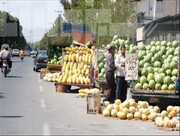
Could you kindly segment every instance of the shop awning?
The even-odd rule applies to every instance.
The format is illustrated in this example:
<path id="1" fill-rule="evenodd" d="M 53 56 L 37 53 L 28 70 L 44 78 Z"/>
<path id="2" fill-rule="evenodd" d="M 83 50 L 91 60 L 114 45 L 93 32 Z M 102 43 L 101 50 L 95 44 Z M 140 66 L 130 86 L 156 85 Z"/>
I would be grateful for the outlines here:
<path id="1" fill-rule="evenodd" d="M 149 29 L 145 35 L 147 36 L 145 37 L 150 37 L 157 27 L 158 27 L 159 23 L 154 23 L 150 29 Z"/>
<path id="2" fill-rule="evenodd" d="M 91 43 L 91 41 L 88 41 L 88 42 L 84 44 L 80 43 L 77 41 L 73 40 L 73 44 L 75 45 L 82 46 L 89 46 Z"/>
<path id="3" fill-rule="evenodd" d="M 51 45 L 54 46 L 68 47 L 69 46 L 72 44 L 72 37 L 71 33 L 60 33 L 59 35 L 55 35 L 51 37 L 50 36 L 51 41 Z"/>
<path id="4" fill-rule="evenodd" d="M 162 35 L 166 33 L 170 33 L 172 32 L 179 33 L 180 31 L 180 14 L 178 14 L 174 16 L 167 16 L 153 21 L 147 24 L 144 24 L 145 30 L 145 36 L 146 38 L 154 36 Z M 135 40 L 136 34 L 135 32 L 132 36 L 132 38 L 134 38 Z"/>

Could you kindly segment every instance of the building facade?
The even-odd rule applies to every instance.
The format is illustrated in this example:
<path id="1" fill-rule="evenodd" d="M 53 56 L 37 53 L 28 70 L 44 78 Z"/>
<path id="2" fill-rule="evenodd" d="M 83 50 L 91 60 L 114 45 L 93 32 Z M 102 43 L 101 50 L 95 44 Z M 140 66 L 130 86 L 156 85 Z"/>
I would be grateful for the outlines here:
<path id="1" fill-rule="evenodd" d="M 171 16 L 173 16 L 177 14 L 180 14 L 180 0 L 136 0 L 134 1 L 138 4 L 136 4 L 136 9 L 134 9 L 138 12 L 143 12 L 145 13 L 144 18 L 145 23 L 157 19 L 170 15 Z"/>
<path id="2" fill-rule="evenodd" d="M 139 13 L 143 13 L 144 15 L 141 21 L 140 20 L 141 24 L 144 24 L 146 29 L 145 28 L 146 35 L 145 33 L 146 40 L 150 41 L 151 40 L 166 40 L 170 41 L 175 40 L 180 40 L 179 24 L 180 24 L 179 20 L 180 16 L 180 0 L 133 0 L 133 2 L 136 2 L 136 9 L 135 10 Z"/>

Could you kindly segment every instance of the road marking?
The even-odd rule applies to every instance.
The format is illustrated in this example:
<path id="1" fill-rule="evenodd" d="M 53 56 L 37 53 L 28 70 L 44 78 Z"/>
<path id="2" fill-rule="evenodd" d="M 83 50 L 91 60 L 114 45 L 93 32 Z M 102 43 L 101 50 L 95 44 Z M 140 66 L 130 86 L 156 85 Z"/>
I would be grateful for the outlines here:
<path id="1" fill-rule="evenodd" d="M 40 79 L 37 81 L 40 83 L 43 81 Z"/>
<path id="2" fill-rule="evenodd" d="M 42 92 L 43 92 L 43 87 L 41 86 L 39 86 L 39 91 Z"/>
<path id="3" fill-rule="evenodd" d="M 46 108 L 45 100 L 43 99 L 41 99 L 41 108 Z"/>
<path id="4" fill-rule="evenodd" d="M 43 135 L 50 135 L 49 127 L 48 124 L 44 123 L 43 126 Z"/>

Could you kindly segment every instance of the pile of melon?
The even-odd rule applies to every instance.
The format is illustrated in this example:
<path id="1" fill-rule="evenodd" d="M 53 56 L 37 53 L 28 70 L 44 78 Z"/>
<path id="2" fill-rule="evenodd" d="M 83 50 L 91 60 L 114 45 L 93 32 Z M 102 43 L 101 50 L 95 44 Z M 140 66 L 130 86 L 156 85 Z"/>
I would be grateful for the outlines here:
<path id="1" fill-rule="evenodd" d="M 160 113 L 160 108 L 158 106 L 154 106 L 154 107 L 149 105 L 148 102 L 144 101 L 135 102 L 135 100 L 134 99 L 126 100 L 122 104 L 120 99 L 117 99 L 114 104 L 109 104 L 109 102 L 107 101 L 104 102 L 105 108 L 103 111 L 103 115 L 106 116 L 119 117 L 117 118 L 124 119 L 138 119 L 147 120 L 149 119 L 154 121 L 155 119 L 156 116 L 157 118 L 159 111 Z"/>
<path id="2" fill-rule="evenodd" d="M 179 127 L 180 121 L 177 117 L 177 114 L 180 114 L 180 107 L 178 106 L 168 106 L 166 110 L 163 110 L 160 114 L 155 120 L 155 124 L 159 127 L 174 128 L 175 128 L 179 130 L 180 130 L 180 125 Z"/>
<path id="3" fill-rule="evenodd" d="M 140 45 L 136 47 L 138 49 L 139 67 L 139 79 L 140 80 L 136 81 L 135 89 L 139 90 L 141 89 L 146 90 L 150 89 L 151 90 L 174 91 L 175 89 L 175 85 L 174 81 L 175 81 L 178 75 L 178 73 L 177 64 L 178 56 L 180 53 L 179 41 L 168 42 L 164 41 L 151 41 L 151 45 Z"/>
<path id="4" fill-rule="evenodd" d="M 104 109 L 102 112 L 103 116 L 108 117 L 115 117 L 121 119 L 126 119 L 131 120 L 131 119 L 147 121 L 146 120 L 154 121 L 152 122 L 156 121 L 157 126 L 167 126 L 164 121 L 163 119 L 166 117 L 166 119 L 169 118 L 169 122 L 170 122 L 174 125 L 171 125 L 171 127 L 178 127 L 179 123 L 179 121 L 176 117 L 176 115 L 180 113 L 180 108 L 179 106 L 171 107 L 170 110 L 168 105 L 168 107 L 165 116 L 163 110 L 160 114 L 160 108 L 157 106 L 153 106 L 149 105 L 149 103 L 145 101 L 141 101 L 135 102 L 135 100 L 133 99 L 127 100 L 122 103 L 120 99 L 118 99 L 114 101 L 116 102 L 112 104 L 111 104 L 107 101 L 104 102 Z M 157 122 L 157 119 L 160 119 L 161 118 L 163 122 L 163 125 L 159 125 L 159 120 Z M 168 125 L 169 126 L 170 128 L 170 125 Z M 161 121 L 160 123 L 162 123 Z M 171 121 L 172 120 L 174 121 Z"/>
<path id="5" fill-rule="evenodd" d="M 48 73 L 44 76 L 43 80 L 45 81 L 52 82 L 57 82 L 60 76 L 60 73 L 58 72 L 54 73 Z"/>

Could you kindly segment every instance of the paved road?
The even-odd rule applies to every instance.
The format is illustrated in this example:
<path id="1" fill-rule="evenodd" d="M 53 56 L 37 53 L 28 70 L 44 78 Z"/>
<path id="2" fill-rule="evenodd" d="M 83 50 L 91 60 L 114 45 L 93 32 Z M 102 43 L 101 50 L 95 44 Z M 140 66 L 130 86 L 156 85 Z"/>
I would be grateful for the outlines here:
<path id="1" fill-rule="evenodd" d="M 88 115 L 86 112 L 86 98 L 76 98 L 76 94 L 70 93 L 56 93 L 55 88 L 53 83 L 50 83 L 40 80 L 38 73 L 32 71 L 32 58 L 28 58 L 26 57 L 23 62 L 20 62 L 19 58 L 14 58 L 12 71 L 9 74 L 7 78 L 5 78 L 0 74 L 0 135 L 11 135 L 9 134 L 24 135 L 30 134 L 39 135 L 61 135 L 65 134 L 78 135 L 82 134 L 99 135 L 153 135 L 178 135 L 180 132 L 172 131 L 158 130 L 152 122 L 135 121 L 121 120 L 109 118 L 105 118 L 99 115 Z"/>

